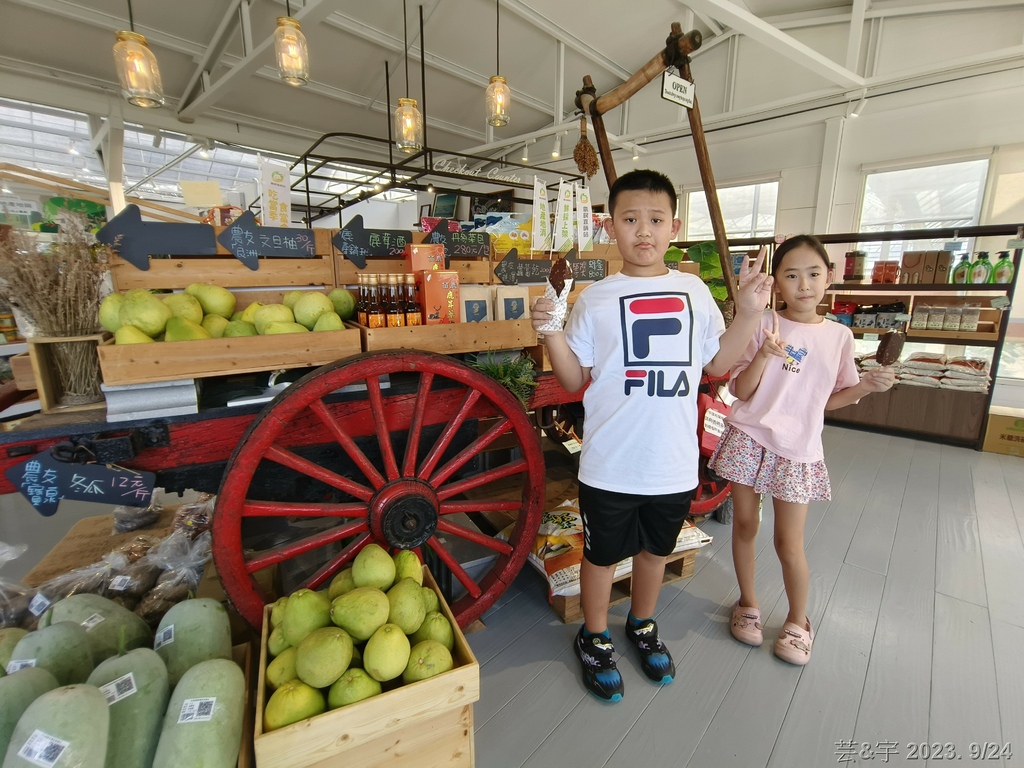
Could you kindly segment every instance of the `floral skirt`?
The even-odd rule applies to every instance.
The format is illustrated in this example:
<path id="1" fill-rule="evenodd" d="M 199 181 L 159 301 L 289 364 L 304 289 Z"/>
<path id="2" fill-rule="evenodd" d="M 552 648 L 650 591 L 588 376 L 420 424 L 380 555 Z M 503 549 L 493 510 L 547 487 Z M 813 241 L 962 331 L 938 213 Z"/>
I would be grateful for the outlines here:
<path id="1" fill-rule="evenodd" d="M 831 499 L 831 487 L 828 472 L 824 461 L 809 463 L 794 462 L 767 450 L 742 431 L 728 424 L 707 466 L 727 480 L 752 487 L 756 493 L 769 495 L 782 501 L 805 504 L 811 501 L 826 501 Z"/>

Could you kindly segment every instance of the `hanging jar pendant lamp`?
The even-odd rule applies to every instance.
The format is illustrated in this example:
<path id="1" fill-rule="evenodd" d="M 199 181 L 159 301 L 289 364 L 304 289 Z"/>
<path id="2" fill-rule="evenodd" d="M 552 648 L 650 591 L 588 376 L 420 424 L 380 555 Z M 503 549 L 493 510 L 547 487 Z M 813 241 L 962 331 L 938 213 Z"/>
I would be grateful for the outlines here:
<path id="1" fill-rule="evenodd" d="M 398 105 L 394 114 L 394 124 L 397 148 L 408 154 L 413 154 L 423 149 L 423 119 L 416 100 L 407 96 L 398 100 Z M 409 88 L 408 65 L 408 48 L 406 2 L 403 0 L 403 29 L 405 37 L 405 65 L 406 95 Z"/>
<path id="2" fill-rule="evenodd" d="M 286 0 L 286 17 L 277 17 L 277 24 L 274 34 L 275 51 L 277 64 L 281 79 L 289 84 L 297 87 L 306 85 L 309 80 L 309 60 L 306 39 L 297 20 L 291 17 L 290 8 L 290 0 Z"/>
<path id="3" fill-rule="evenodd" d="M 146 37 L 134 31 L 134 25 L 131 0 L 128 0 L 129 25 L 130 29 L 116 31 L 117 41 L 113 48 L 115 64 L 123 96 L 133 105 L 145 108 L 160 108 L 165 101 L 161 78 L 156 58 L 148 46 Z"/>
<path id="4" fill-rule="evenodd" d="M 488 124 L 494 127 L 501 127 L 507 125 L 510 120 L 510 90 L 504 77 L 497 74 L 491 77 L 486 92 L 485 104 Z M 496 0 L 496 72 L 500 72 L 500 0 Z"/>

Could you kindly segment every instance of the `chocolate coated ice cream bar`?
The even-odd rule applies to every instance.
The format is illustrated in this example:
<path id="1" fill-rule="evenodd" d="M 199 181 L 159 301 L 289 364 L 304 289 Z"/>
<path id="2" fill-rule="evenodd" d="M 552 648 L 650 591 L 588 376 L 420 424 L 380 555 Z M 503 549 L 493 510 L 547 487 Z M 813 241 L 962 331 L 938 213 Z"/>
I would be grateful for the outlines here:
<path id="1" fill-rule="evenodd" d="M 565 258 L 559 257 L 553 263 L 549 273 L 548 281 L 554 290 L 557 296 L 561 296 L 564 289 L 566 280 L 572 277 L 572 269 L 568 262 Z"/>
<path id="2" fill-rule="evenodd" d="M 904 344 L 906 337 L 904 333 L 900 331 L 891 330 L 881 336 L 876 353 L 876 360 L 880 366 L 890 366 L 899 360 Z"/>

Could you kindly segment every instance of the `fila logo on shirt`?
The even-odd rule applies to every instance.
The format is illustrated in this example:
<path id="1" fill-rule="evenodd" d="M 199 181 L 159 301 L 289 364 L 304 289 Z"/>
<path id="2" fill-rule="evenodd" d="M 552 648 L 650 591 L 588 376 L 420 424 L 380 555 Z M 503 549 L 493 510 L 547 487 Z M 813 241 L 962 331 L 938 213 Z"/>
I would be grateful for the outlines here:
<path id="1" fill-rule="evenodd" d="M 800 373 L 800 365 L 808 352 L 805 348 L 796 349 L 788 344 L 785 350 L 787 355 L 783 364 L 783 369 L 790 372 L 796 373 Z"/>
<path id="2" fill-rule="evenodd" d="M 625 369 L 624 392 L 627 396 L 637 394 L 653 397 L 686 397 L 690 390 L 685 368 L 692 365 L 693 317 L 688 294 L 677 292 L 657 292 L 620 297 L 620 318 L 622 331 Z"/>

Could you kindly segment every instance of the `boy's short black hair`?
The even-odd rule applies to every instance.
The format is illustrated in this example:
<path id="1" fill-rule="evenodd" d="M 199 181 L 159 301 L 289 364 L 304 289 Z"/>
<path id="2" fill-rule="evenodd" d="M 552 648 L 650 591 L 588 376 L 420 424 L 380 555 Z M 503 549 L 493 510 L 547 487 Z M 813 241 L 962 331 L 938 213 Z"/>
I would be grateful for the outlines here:
<path id="1" fill-rule="evenodd" d="M 671 212 L 674 218 L 677 205 L 677 196 L 675 188 L 672 182 L 665 174 L 649 169 L 637 169 L 618 177 L 609 190 L 608 209 L 613 216 L 618 196 L 622 191 L 647 191 L 655 193 L 665 193 L 671 200 Z"/>

